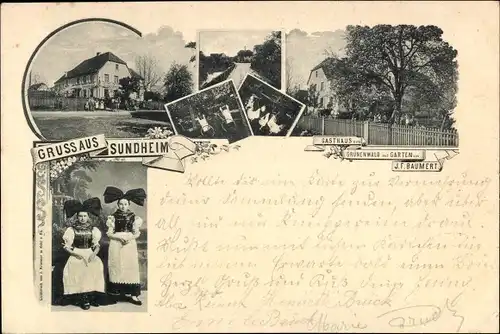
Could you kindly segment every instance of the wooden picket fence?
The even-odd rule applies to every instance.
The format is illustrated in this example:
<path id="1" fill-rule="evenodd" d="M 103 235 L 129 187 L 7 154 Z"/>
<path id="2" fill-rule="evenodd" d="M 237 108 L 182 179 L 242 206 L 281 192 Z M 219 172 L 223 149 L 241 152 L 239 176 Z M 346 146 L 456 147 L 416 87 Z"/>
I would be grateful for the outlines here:
<path id="1" fill-rule="evenodd" d="M 407 146 L 428 146 L 451 147 L 458 147 L 459 139 L 458 133 L 455 129 L 447 130 L 442 130 L 435 128 L 428 128 L 400 125 L 393 125 L 382 123 L 375 123 L 367 121 L 363 121 L 335 119 L 313 116 L 303 116 L 297 125 L 300 129 L 313 131 L 314 133 L 326 135 L 351 136 L 363 137 L 368 145 L 384 145 Z"/>
<path id="2" fill-rule="evenodd" d="M 28 103 L 31 111 L 81 111 L 85 110 L 85 104 L 88 100 L 88 98 L 78 97 L 71 98 L 69 97 L 60 97 L 48 94 L 44 95 L 40 94 L 34 94 L 28 93 Z"/>

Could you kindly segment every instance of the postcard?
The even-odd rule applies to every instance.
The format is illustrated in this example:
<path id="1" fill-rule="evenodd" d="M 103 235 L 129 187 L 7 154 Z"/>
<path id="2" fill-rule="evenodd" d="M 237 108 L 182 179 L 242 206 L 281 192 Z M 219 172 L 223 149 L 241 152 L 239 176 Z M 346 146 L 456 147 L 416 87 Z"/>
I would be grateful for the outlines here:
<path id="1" fill-rule="evenodd" d="M 491 333 L 499 331 L 499 187 L 498 176 L 499 100 L 498 5 L 493 2 L 193 2 L 146 3 L 2 4 L 2 331 L 8 333 L 53 333 L 224 332 Z"/>

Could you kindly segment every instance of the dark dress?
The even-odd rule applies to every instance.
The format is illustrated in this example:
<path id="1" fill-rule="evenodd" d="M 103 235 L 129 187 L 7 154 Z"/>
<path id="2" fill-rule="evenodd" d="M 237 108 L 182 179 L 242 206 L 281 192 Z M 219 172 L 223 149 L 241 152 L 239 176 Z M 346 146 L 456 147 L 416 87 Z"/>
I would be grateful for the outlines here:
<path id="1" fill-rule="evenodd" d="M 139 229 L 143 220 L 130 211 L 125 211 L 118 210 L 107 219 L 108 235 L 126 239 L 129 243 L 123 244 L 119 240 L 110 239 L 108 260 L 109 278 L 108 293 L 113 294 L 129 294 L 133 296 L 139 296 L 141 291 L 138 253 L 137 248 L 136 238 L 140 233 Z"/>

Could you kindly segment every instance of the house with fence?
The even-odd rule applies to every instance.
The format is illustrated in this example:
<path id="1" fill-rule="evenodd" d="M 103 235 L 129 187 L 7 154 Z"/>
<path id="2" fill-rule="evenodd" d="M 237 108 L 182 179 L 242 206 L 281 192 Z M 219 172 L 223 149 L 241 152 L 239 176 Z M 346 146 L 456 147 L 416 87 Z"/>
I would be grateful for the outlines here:
<path id="1" fill-rule="evenodd" d="M 119 81 L 123 78 L 128 77 L 136 77 L 142 80 L 141 76 L 128 66 L 127 63 L 111 52 L 102 53 L 98 52 L 95 56 L 85 60 L 72 69 L 64 73 L 54 84 L 54 90 L 61 95 L 68 97 L 73 97 L 88 98 L 92 97 L 97 99 L 112 98 L 116 95 L 120 87 Z M 142 101 L 144 97 L 144 91 L 141 89 L 135 96 L 131 96 L 132 99 Z"/>
<path id="2" fill-rule="evenodd" d="M 307 82 L 307 87 L 309 91 L 315 91 L 317 103 L 316 106 L 317 110 L 329 110 L 331 115 L 335 117 L 342 113 L 348 112 L 347 110 L 335 97 L 335 95 L 331 88 L 331 83 L 335 78 L 332 70 L 333 66 L 331 66 L 335 59 L 331 58 L 327 58 L 311 69 Z"/>
<path id="3" fill-rule="evenodd" d="M 301 117 L 297 125 L 297 131 L 307 131 L 312 134 L 319 135 L 354 136 L 362 137 L 368 145 L 428 146 L 443 147 L 458 147 L 459 138 L 456 129 L 439 127 L 441 120 L 437 121 L 429 114 L 412 114 L 410 120 L 410 115 L 406 114 L 401 119 L 401 124 L 385 122 L 381 118 L 385 109 L 377 108 L 379 112 L 371 117 L 362 117 L 358 119 L 351 117 L 342 117 L 352 115 L 336 98 L 335 92 L 332 88 L 332 82 L 336 80 L 334 72 L 336 58 L 327 58 L 313 68 L 310 73 L 307 83 L 309 99 L 311 99 L 310 93 L 314 93 L 317 102 L 310 113 Z M 379 102 L 373 104 L 378 107 Z"/>

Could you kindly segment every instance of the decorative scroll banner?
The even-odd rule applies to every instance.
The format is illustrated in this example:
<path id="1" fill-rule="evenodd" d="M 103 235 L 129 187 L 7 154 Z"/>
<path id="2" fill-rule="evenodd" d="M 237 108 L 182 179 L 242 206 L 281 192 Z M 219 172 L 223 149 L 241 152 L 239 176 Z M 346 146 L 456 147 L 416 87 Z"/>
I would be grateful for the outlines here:
<path id="1" fill-rule="evenodd" d="M 434 154 L 436 161 L 407 162 L 403 161 L 392 161 L 392 171 L 399 172 L 409 172 L 413 171 L 428 172 L 440 172 L 442 169 L 445 161 L 449 160 L 458 155 L 458 150 L 444 150 L 443 152 L 439 152 L 441 157 L 438 157 L 438 154 Z"/>
<path id="2" fill-rule="evenodd" d="M 358 147 L 365 145 L 364 139 L 360 137 L 348 136 L 313 136 L 313 144 L 306 147 L 304 151 L 325 151 L 325 146 L 335 146 L 344 147 L 351 146 Z"/>
<path id="3" fill-rule="evenodd" d="M 31 153 L 33 158 L 34 168 L 38 163 L 53 161 L 87 154 L 92 158 L 143 158 L 142 163 L 149 167 L 184 173 L 185 169 L 184 159 L 190 156 L 207 154 L 212 155 L 228 146 L 228 139 L 198 139 L 192 140 L 181 135 L 174 135 L 161 139 L 138 138 L 130 139 L 106 139 L 103 134 L 61 142 L 44 144 L 38 147 L 32 148 Z"/>
<path id="4" fill-rule="evenodd" d="M 415 161 L 421 161 L 425 160 L 425 151 L 418 149 L 378 149 L 366 148 L 360 149 L 350 148 L 352 149 L 347 149 L 342 152 L 344 159 L 351 160 L 392 160 Z"/>
<path id="5" fill-rule="evenodd" d="M 106 140 L 104 135 L 96 135 L 94 136 L 75 139 L 67 141 L 49 144 L 37 147 L 31 149 L 31 153 L 33 160 L 33 164 L 35 167 L 38 163 L 51 161 L 87 153 L 95 155 L 107 148 Z"/>
<path id="6" fill-rule="evenodd" d="M 94 156 L 101 158 L 130 157 L 159 156 L 167 154 L 169 147 L 169 139 L 144 139 L 139 138 L 135 139 L 106 139 L 107 144 L 107 148 L 101 151 Z"/>
<path id="7" fill-rule="evenodd" d="M 169 138 L 168 147 L 168 152 L 160 157 L 150 158 L 143 158 L 143 164 L 149 167 L 184 173 L 185 171 L 184 159 L 195 154 L 197 146 L 196 143 L 187 138 L 180 135 L 176 135 Z"/>
<path id="8" fill-rule="evenodd" d="M 436 160 L 426 160 L 426 150 L 411 148 L 406 149 L 385 147 L 385 148 L 367 148 L 364 139 L 359 137 L 337 136 L 313 136 L 313 145 L 308 145 L 304 151 L 319 152 L 323 152 L 327 159 L 331 157 L 342 160 L 392 160 L 392 171 L 397 172 L 409 171 L 418 172 L 441 172 L 445 160 L 449 160 L 458 154 L 458 150 L 444 150 L 442 153 L 434 154 Z"/>

